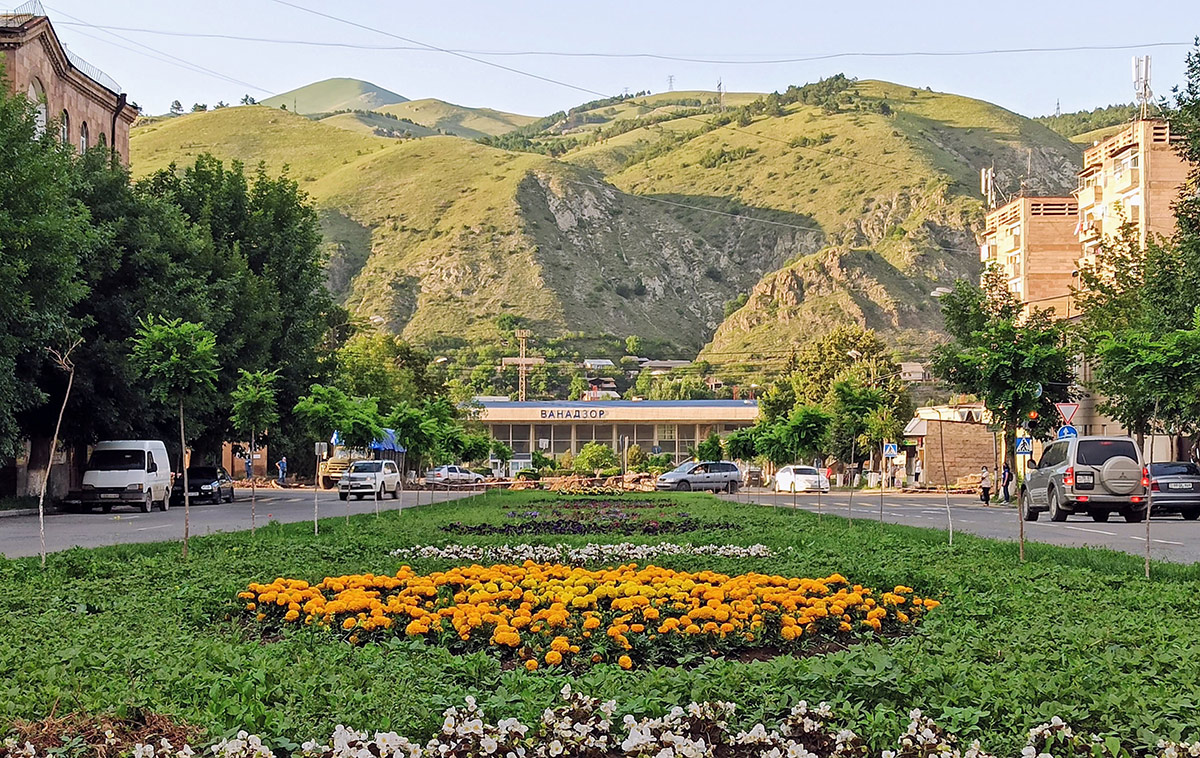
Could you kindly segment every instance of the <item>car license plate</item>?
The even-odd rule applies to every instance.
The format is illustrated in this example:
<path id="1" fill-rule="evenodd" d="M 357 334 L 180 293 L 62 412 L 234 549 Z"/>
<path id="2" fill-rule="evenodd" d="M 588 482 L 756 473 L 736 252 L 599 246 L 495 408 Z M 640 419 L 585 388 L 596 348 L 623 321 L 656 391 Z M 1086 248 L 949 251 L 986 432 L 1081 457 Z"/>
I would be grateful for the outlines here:
<path id="1" fill-rule="evenodd" d="M 1168 484 L 1168 489 L 1175 490 L 1192 490 L 1194 486 L 1190 483 L 1184 482 L 1173 482 Z"/>
<path id="2" fill-rule="evenodd" d="M 115 493 L 101 493 L 98 497 L 105 499 L 116 499 L 120 496 Z"/>
<path id="3" fill-rule="evenodd" d="M 1079 484 L 1087 484 L 1089 485 L 1094 484 L 1094 475 L 1090 473 L 1081 473 L 1077 475 L 1076 480 Z"/>

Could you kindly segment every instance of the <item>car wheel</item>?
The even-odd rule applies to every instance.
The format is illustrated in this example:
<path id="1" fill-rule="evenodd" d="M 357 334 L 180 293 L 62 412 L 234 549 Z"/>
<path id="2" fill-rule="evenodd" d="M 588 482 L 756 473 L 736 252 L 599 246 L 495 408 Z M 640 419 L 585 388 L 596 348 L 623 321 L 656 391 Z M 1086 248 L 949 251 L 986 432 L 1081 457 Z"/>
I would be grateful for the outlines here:
<path id="1" fill-rule="evenodd" d="M 1145 520 L 1146 514 L 1146 509 L 1126 509 L 1121 513 L 1127 523 L 1139 523 Z"/>
<path id="2" fill-rule="evenodd" d="M 1094 510 L 1089 513 L 1094 522 L 1102 523 L 1108 522 L 1110 517 L 1110 512 L 1107 510 Z"/>
<path id="3" fill-rule="evenodd" d="M 391 495 L 392 499 L 394 500 L 399 498 L 400 486 L 398 481 L 392 490 Z"/>
<path id="4" fill-rule="evenodd" d="M 725 489 L 728 494 L 733 494 L 737 492 L 738 488 L 738 482 L 730 480 L 727 484 Z"/>
<path id="5" fill-rule="evenodd" d="M 1049 515 L 1052 522 L 1065 522 L 1069 514 L 1061 507 L 1058 494 L 1056 490 L 1051 489 L 1049 493 Z"/>
<path id="6" fill-rule="evenodd" d="M 677 484 L 676 489 L 679 491 L 691 491 L 692 488 L 689 482 L 685 481 L 682 481 Z"/>
<path id="7" fill-rule="evenodd" d="M 151 513 L 153 509 L 153 501 L 152 492 L 147 492 L 141 505 L 141 513 Z"/>
<path id="8" fill-rule="evenodd" d="M 339 497 L 340 500 L 345 501 L 349 498 L 347 493 L 339 493 L 338 497 Z"/>
<path id="9" fill-rule="evenodd" d="M 1031 498 L 1027 490 L 1021 493 L 1020 506 L 1022 514 L 1025 521 L 1034 522 L 1038 520 L 1039 512 L 1033 509 Z"/>
<path id="10" fill-rule="evenodd" d="M 1189 509 L 1181 511 L 1181 515 L 1183 519 L 1191 521 L 1197 520 L 1200 516 L 1200 509 Z"/>
<path id="11" fill-rule="evenodd" d="M 170 507 L 170 503 L 171 493 L 170 489 L 166 489 L 164 492 L 163 498 L 160 504 L 160 509 L 164 512 L 168 511 Z"/>
<path id="12" fill-rule="evenodd" d="M 234 503 L 236 500 L 236 488 L 231 486 L 229 492 L 228 503 Z"/>
<path id="13" fill-rule="evenodd" d="M 385 488 L 383 484 L 381 484 L 379 489 L 376 495 L 376 500 L 380 500 L 384 499 L 385 492 Z"/>

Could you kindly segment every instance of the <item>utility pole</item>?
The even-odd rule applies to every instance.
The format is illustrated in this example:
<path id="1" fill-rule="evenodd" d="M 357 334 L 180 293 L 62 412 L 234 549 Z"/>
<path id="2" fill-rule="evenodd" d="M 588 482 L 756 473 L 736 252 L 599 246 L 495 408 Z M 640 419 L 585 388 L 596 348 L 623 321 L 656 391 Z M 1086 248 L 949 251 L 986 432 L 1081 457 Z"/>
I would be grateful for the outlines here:
<path id="1" fill-rule="evenodd" d="M 527 341 L 531 335 L 531 331 L 527 329 L 517 329 L 514 333 L 519 342 L 519 382 L 518 399 L 523 403 L 526 399 L 527 377 Z"/>
<path id="2" fill-rule="evenodd" d="M 718 78 L 717 83 L 717 91 L 720 109 L 723 113 L 725 109 L 725 94 L 722 79 Z"/>
<path id="3" fill-rule="evenodd" d="M 672 75 L 668 75 L 667 79 L 668 87 L 668 92 L 674 92 L 674 83 L 675 77 L 672 73 Z"/>

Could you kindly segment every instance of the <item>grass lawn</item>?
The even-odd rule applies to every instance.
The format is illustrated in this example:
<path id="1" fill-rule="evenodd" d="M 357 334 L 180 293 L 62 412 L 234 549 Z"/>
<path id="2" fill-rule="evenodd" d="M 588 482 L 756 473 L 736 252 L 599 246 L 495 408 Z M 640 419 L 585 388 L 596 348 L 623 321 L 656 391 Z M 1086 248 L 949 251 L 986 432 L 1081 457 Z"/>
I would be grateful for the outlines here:
<path id="1" fill-rule="evenodd" d="M 442 710 L 473 694 L 491 719 L 517 715 L 531 724 L 567 682 L 584 693 L 617 700 L 620 711 L 645 715 L 694 700 L 729 700 L 738 704 L 737 723 L 774 722 L 799 700 L 828 701 L 876 751 L 889 746 L 908 723 L 908 710 L 919 706 L 947 728 L 1000 754 L 1016 754 L 1028 729 L 1057 715 L 1078 729 L 1116 736 L 1132 748 L 1152 745 L 1160 738 L 1199 737 L 1200 626 L 1196 612 L 1200 573 L 1196 567 L 1156 563 L 1152 582 L 1140 578 L 1140 559 L 1112 552 L 1028 545 L 1029 563 L 1018 567 L 1014 545 L 960 535 L 951 549 L 942 532 L 826 517 L 725 503 L 701 494 L 661 496 L 703 522 L 736 521 L 742 529 L 653 537 L 615 535 L 488 537 L 449 534 L 439 528 L 451 522 L 508 524 L 507 510 L 552 509 L 546 493 L 506 493 L 403 512 L 324 521 L 319 538 L 303 523 L 193 539 L 190 560 L 181 562 L 177 543 L 127 545 L 54 554 L 44 574 L 34 559 L 0 560 L 0 736 L 12 720 L 80 710 L 130 715 L 139 709 L 168 714 L 206 729 L 210 740 L 242 727 L 270 738 L 302 739 L 329 734 L 337 723 L 427 738 L 440 726 Z M 654 563 L 676 569 L 818 577 L 838 573 L 881 592 L 903 584 L 943 603 L 924 618 L 915 636 L 806 658 L 784 657 L 747 663 L 715 659 L 694 667 L 623 670 L 604 663 L 578 675 L 505 669 L 486 652 L 459 657 L 401 639 L 355 647 L 313 628 L 287 629 L 279 640 L 263 641 L 235 595 L 249 584 L 285 577 L 315 581 L 344 573 L 395 573 L 404 562 L 423 572 L 450 568 L 452 561 L 393 558 L 390 551 L 410 545 L 623 542 L 768 545 L 776 558 L 664 557 Z"/>

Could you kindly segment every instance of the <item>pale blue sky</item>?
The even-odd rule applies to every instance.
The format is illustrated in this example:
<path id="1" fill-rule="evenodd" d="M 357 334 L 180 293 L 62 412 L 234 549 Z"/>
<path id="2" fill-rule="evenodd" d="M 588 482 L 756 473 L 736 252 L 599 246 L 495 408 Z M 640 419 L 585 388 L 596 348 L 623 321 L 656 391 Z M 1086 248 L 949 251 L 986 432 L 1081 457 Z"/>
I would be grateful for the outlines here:
<path id="1" fill-rule="evenodd" d="M 746 2 L 736 3 L 611 0 L 604 2 L 399 2 L 395 0 L 289 0 L 302 5 L 440 47 L 490 51 L 542 50 L 576 52 L 633 53 L 744 60 L 851 52 L 952 51 L 1013 48 L 1189 42 L 1200 30 L 1200 3 L 1195 0 L 1131 0 L 969 2 Z M 593 98 L 588 94 L 436 52 L 352 49 L 164 36 L 122 30 L 116 34 L 241 81 L 237 84 L 146 57 L 134 45 L 87 26 L 68 25 L 71 15 L 89 24 L 180 32 L 330 41 L 381 46 L 405 44 L 381 34 L 322 19 L 269 0 L 45 0 L 63 42 L 112 76 L 149 112 L 164 112 L 171 100 L 235 103 L 245 92 L 259 98 L 323 78 L 345 76 L 366 79 L 410 98 L 436 97 L 457 103 L 541 115 Z M 1165 95 L 1182 77 L 1185 46 L 1125 50 L 948 57 L 849 58 L 771 65 L 736 65 L 654 60 L 503 56 L 490 60 L 604 93 L 667 89 L 667 75 L 675 76 L 675 89 L 713 89 L 719 77 L 728 91 L 771 91 L 839 72 L 978 97 L 1031 116 L 1050 113 L 1059 98 L 1065 111 L 1132 100 L 1130 56 L 1152 54 L 1154 92 Z M 0 6 L 17 4 L 20 0 L 0 0 Z"/>

